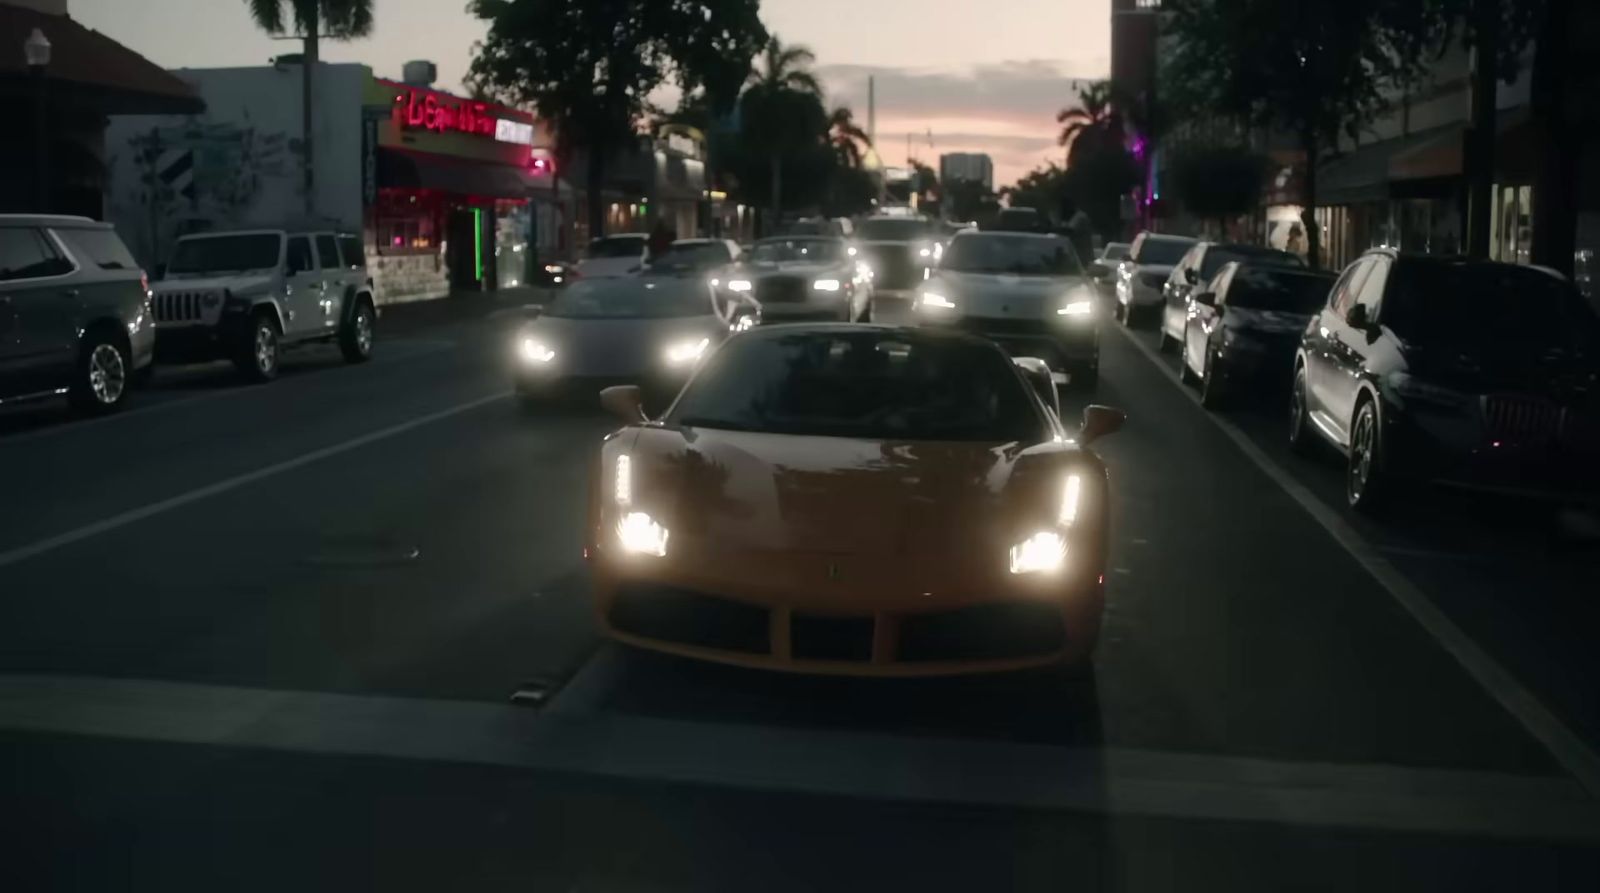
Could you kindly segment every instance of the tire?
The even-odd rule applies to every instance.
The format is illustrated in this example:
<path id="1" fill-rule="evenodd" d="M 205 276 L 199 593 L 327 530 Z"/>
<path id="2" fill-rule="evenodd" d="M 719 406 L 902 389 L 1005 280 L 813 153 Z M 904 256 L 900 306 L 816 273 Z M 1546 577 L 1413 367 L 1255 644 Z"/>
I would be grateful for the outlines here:
<path id="1" fill-rule="evenodd" d="M 1304 455 L 1309 453 L 1313 444 L 1313 434 L 1309 427 L 1306 373 L 1303 366 L 1297 366 L 1291 391 L 1289 413 L 1289 433 L 1288 444 L 1292 453 Z"/>
<path id="2" fill-rule="evenodd" d="M 1200 395 L 1200 401 L 1203 407 L 1214 412 L 1225 405 L 1224 387 L 1215 366 L 1221 361 L 1213 355 L 1208 355 L 1201 378 Z"/>
<path id="3" fill-rule="evenodd" d="M 371 303 L 364 299 L 357 298 L 357 303 L 349 318 L 341 328 L 339 335 L 339 346 L 346 363 L 362 363 L 368 361 L 372 354 L 375 329 L 375 313 Z"/>
<path id="4" fill-rule="evenodd" d="M 1195 384 L 1199 381 L 1197 377 L 1193 372 L 1189 362 L 1188 347 L 1186 341 L 1180 351 L 1180 367 L 1179 374 L 1180 382 L 1184 384 L 1191 385 Z"/>
<path id="5" fill-rule="evenodd" d="M 132 363 L 128 348 L 112 332 L 92 331 L 85 335 L 69 391 L 69 400 L 76 410 L 90 414 L 103 414 L 116 411 L 124 405 L 133 386 Z"/>
<path id="6" fill-rule="evenodd" d="M 236 347 L 233 361 L 240 374 L 248 381 L 259 383 L 270 382 L 278 377 L 281 348 L 281 335 L 276 321 L 269 312 L 259 311 L 252 316 L 249 329 L 245 337 Z"/>
<path id="7" fill-rule="evenodd" d="M 1374 514 L 1382 508 L 1390 488 L 1388 477 L 1383 467 L 1382 430 L 1376 405 L 1368 398 L 1358 404 L 1352 423 L 1346 470 L 1346 499 L 1349 507 L 1364 514 Z"/>

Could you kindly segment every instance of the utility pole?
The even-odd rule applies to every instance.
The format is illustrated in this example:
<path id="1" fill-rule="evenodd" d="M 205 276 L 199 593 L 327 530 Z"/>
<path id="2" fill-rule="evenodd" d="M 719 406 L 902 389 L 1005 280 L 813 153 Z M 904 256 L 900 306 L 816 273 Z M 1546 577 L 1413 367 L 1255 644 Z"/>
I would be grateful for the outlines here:
<path id="1" fill-rule="evenodd" d="M 869 143 L 875 144 L 876 140 L 875 88 L 875 76 L 869 75 L 868 86 L 868 137 Z"/>

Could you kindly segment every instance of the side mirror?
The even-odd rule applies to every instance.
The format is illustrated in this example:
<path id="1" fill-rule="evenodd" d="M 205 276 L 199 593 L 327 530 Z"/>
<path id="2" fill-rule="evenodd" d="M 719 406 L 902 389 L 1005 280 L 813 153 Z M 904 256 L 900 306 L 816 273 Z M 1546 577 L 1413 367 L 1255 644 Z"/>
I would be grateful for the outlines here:
<path id="1" fill-rule="evenodd" d="M 1126 419 L 1126 414 L 1120 410 L 1107 406 L 1095 404 L 1086 407 L 1078 437 L 1080 445 L 1086 446 L 1121 429 Z"/>
<path id="2" fill-rule="evenodd" d="M 1216 306 L 1216 293 L 1208 291 L 1202 291 L 1193 296 L 1194 302 L 1198 305 L 1215 308 Z"/>
<path id="3" fill-rule="evenodd" d="M 603 389 L 599 395 L 602 408 L 630 424 L 648 420 L 643 408 L 643 399 L 641 389 L 635 385 L 619 385 Z"/>
<path id="4" fill-rule="evenodd" d="M 1348 325 L 1359 330 L 1367 330 L 1372 324 L 1365 304 L 1355 303 L 1346 311 L 1345 320 Z"/>
<path id="5" fill-rule="evenodd" d="M 1191 285 L 1198 283 L 1199 279 L 1198 271 L 1194 268 L 1186 268 L 1184 272 L 1184 280 Z"/>
<path id="6" fill-rule="evenodd" d="M 1023 373 L 1032 388 L 1044 404 L 1059 415 L 1060 411 L 1059 394 L 1050 368 L 1044 360 L 1032 357 L 1017 357 L 1012 361 Z"/>

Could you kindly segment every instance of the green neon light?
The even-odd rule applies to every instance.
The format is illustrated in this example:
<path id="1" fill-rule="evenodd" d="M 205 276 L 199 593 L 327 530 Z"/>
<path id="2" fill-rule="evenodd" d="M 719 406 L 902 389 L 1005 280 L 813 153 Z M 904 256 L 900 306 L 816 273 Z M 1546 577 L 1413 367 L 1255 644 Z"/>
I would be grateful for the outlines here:
<path id="1" fill-rule="evenodd" d="M 474 207 L 474 235 L 475 271 L 476 281 L 482 283 L 484 276 L 484 269 L 482 235 L 482 210 Z"/>

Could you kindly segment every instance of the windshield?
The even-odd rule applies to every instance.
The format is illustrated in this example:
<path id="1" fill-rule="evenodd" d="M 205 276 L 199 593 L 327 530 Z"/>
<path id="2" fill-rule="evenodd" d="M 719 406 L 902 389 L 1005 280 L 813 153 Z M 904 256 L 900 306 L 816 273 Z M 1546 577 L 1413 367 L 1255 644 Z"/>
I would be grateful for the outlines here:
<path id="1" fill-rule="evenodd" d="M 1105 247 L 1102 254 L 1102 259 L 1108 261 L 1117 261 L 1125 259 L 1129 257 L 1129 245 L 1122 243 L 1112 243 Z"/>
<path id="2" fill-rule="evenodd" d="M 839 261 L 847 255 L 847 247 L 841 239 L 779 239 L 758 242 L 747 257 L 751 263 L 830 263 Z"/>
<path id="3" fill-rule="evenodd" d="M 273 269 L 279 265 L 281 236 L 274 234 L 242 234 L 238 235 L 197 237 L 180 240 L 167 267 L 167 274 L 221 273 Z"/>
<path id="4" fill-rule="evenodd" d="M 932 238 L 935 234 L 932 226 L 926 221 L 915 218 L 878 218 L 862 221 L 855 231 L 856 237 L 868 241 L 910 242 Z"/>
<path id="5" fill-rule="evenodd" d="M 1576 347 L 1593 349 L 1600 345 L 1600 323 L 1592 309 L 1572 285 L 1545 272 L 1507 264 L 1459 263 L 1408 258 L 1395 265 L 1379 311 L 1379 321 L 1407 340 L 1429 345 L 1467 347 L 1525 354 Z"/>
<path id="6" fill-rule="evenodd" d="M 1281 266 L 1299 268 L 1304 268 L 1304 261 L 1297 255 L 1287 252 L 1249 246 L 1213 246 L 1206 249 L 1200 268 L 1199 275 L 1202 280 L 1209 280 L 1229 262 L 1237 261 L 1258 266 Z"/>
<path id="7" fill-rule="evenodd" d="M 1175 266 L 1193 245 L 1193 241 L 1183 240 L 1151 238 L 1146 237 L 1136 245 L 1132 257 L 1135 263 L 1162 266 Z"/>
<path id="8" fill-rule="evenodd" d="M 543 315 L 554 318 L 583 319 L 616 319 L 681 317 L 709 315 L 713 312 L 708 287 L 696 280 L 687 280 L 626 278 L 580 281 L 559 294 L 548 306 Z"/>
<path id="9" fill-rule="evenodd" d="M 626 258 L 642 256 L 647 242 L 643 236 L 638 237 L 610 237 L 597 240 L 591 243 L 588 249 L 588 257 L 593 259 L 616 258 Z"/>
<path id="10" fill-rule="evenodd" d="M 788 235 L 811 235 L 824 236 L 836 234 L 835 227 L 830 221 L 810 220 L 796 221 L 787 228 Z"/>
<path id="11" fill-rule="evenodd" d="M 1228 307 L 1282 312 L 1300 315 L 1313 315 L 1326 304 L 1329 291 L 1335 278 L 1332 274 L 1314 273 L 1298 273 L 1241 266 L 1229 281 L 1223 301 Z"/>
<path id="12" fill-rule="evenodd" d="M 942 440 L 1000 442 L 1039 439 L 1046 427 L 1007 356 L 983 342 L 866 331 L 859 333 L 829 331 L 748 337 L 735 340 L 717 353 L 680 400 L 668 422 L 693 426 L 774 433 L 896 440 Z"/>
<path id="13" fill-rule="evenodd" d="M 672 272 L 702 270 L 728 263 L 730 259 L 728 249 L 720 243 L 710 242 L 706 243 L 674 244 L 650 262 L 651 271 L 667 271 Z"/>
<path id="14" fill-rule="evenodd" d="M 981 274 L 1008 274 L 1022 276 L 1064 276 L 1080 274 L 1082 270 L 1073 248 L 1066 239 L 980 234 L 960 236 L 953 240 L 943 258 L 940 269 L 951 272 Z"/>

